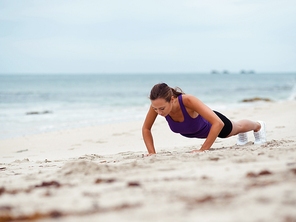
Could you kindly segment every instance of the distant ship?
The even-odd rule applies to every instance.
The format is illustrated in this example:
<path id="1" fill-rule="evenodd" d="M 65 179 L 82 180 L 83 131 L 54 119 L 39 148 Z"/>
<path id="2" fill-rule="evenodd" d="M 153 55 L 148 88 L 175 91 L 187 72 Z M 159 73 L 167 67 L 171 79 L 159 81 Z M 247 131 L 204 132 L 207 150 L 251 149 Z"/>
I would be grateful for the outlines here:
<path id="1" fill-rule="evenodd" d="M 255 74 L 255 71 L 253 70 L 247 71 L 243 70 L 242 69 L 240 73 L 243 74 Z"/>
<path id="2" fill-rule="evenodd" d="M 225 70 L 221 73 L 217 72 L 219 71 L 214 70 L 210 73 L 213 74 L 228 74 L 230 73 L 226 70 Z"/>

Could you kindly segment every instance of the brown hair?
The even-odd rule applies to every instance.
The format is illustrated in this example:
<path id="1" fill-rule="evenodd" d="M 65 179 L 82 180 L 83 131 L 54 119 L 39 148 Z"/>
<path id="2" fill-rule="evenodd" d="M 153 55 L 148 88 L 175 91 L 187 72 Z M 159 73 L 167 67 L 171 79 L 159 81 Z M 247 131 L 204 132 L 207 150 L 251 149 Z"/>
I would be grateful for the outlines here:
<path id="1" fill-rule="evenodd" d="M 154 85 L 152 89 L 151 88 L 150 96 L 150 100 L 155 100 L 159 98 L 165 99 L 168 102 L 172 101 L 171 100 L 171 98 L 173 95 L 176 99 L 179 95 L 185 94 L 179 87 L 173 88 L 169 87 L 166 83 L 160 83 L 155 85 Z"/>

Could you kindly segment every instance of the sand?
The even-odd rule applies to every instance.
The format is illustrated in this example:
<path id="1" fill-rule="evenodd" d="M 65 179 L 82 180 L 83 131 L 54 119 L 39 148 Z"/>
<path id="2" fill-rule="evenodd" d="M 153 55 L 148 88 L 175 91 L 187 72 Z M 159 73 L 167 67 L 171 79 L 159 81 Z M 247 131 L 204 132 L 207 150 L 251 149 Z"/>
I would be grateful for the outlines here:
<path id="1" fill-rule="evenodd" d="M 147 153 L 141 134 L 142 121 L 72 129 L 15 138 L 0 141 L 0 221 L 72 221 L 171 221 L 214 221 L 236 222 L 265 221 L 296 222 L 296 100 L 285 102 L 256 103 L 256 105 L 241 109 L 223 111 L 232 120 L 246 119 L 266 121 L 267 131 L 267 143 L 263 145 L 253 145 L 254 138 L 252 132 L 248 133 L 249 141 L 245 146 L 236 146 L 236 137 L 225 139 L 217 139 L 209 152 L 191 154 L 190 151 L 199 148 L 204 140 L 185 138 L 177 134 L 172 133 L 164 119 L 159 116 L 153 130 L 157 155 L 145 157 Z"/>

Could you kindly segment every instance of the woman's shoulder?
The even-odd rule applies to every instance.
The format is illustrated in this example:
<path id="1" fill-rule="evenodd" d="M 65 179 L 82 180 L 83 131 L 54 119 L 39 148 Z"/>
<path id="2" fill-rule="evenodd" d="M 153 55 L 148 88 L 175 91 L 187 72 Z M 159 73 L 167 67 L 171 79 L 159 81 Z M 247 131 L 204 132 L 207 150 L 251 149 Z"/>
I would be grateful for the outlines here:
<path id="1" fill-rule="evenodd" d="M 201 101 L 196 97 L 192 95 L 186 94 L 181 96 L 183 97 L 182 98 L 184 106 L 187 107 L 191 108 L 195 105 L 197 105 L 201 103 Z"/>
<path id="2" fill-rule="evenodd" d="M 195 96 L 188 94 L 182 94 L 182 97 L 183 103 L 191 103 L 197 99 Z"/>

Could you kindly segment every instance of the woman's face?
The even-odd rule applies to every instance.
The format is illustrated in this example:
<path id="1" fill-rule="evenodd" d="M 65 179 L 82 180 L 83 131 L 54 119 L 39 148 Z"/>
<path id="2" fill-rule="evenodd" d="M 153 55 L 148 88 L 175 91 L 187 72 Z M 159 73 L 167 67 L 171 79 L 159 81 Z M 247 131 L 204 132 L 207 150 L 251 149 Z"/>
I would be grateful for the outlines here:
<path id="1" fill-rule="evenodd" d="M 155 100 L 151 100 L 151 103 L 152 107 L 155 111 L 156 112 L 160 115 L 163 116 L 167 116 L 170 112 L 172 108 L 172 100 L 169 102 L 168 103 L 165 99 L 159 98 Z"/>

